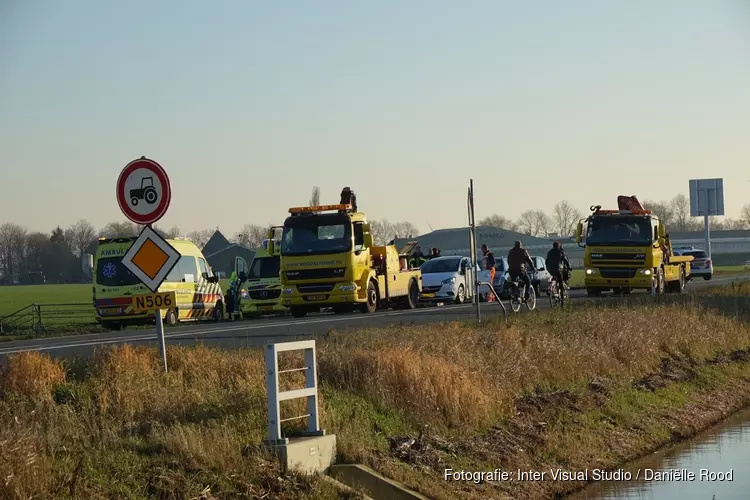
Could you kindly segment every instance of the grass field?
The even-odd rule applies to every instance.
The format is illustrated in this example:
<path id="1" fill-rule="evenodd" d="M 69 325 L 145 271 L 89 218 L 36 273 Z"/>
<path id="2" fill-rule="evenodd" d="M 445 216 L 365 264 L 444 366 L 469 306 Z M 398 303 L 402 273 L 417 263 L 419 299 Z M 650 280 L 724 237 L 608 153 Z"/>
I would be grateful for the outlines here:
<path id="1" fill-rule="evenodd" d="M 364 463 L 434 499 L 475 498 L 548 498 L 577 486 L 571 482 L 528 482 L 474 483 L 443 481 L 444 470 L 530 470 L 611 468 L 680 436 L 687 436 L 750 400 L 750 369 L 746 317 L 750 312 L 748 287 L 726 287 L 717 297 L 728 297 L 723 306 L 716 301 L 714 315 L 698 307 L 703 295 L 679 297 L 685 304 L 606 309 L 586 305 L 575 310 L 513 317 L 508 325 L 489 320 L 482 325 L 453 323 L 364 330 L 342 334 L 332 332 L 318 343 L 322 428 L 337 435 L 339 462 Z M 240 496 L 262 498 L 347 498 L 329 484 L 314 478 L 281 475 L 276 461 L 259 446 L 267 429 L 263 353 L 259 350 L 220 351 L 201 347 L 168 349 L 170 372 L 162 374 L 156 350 L 126 346 L 100 350 L 91 361 L 76 360 L 63 365 L 35 352 L 12 357 L 0 377 L 0 443 L 6 443 L 0 465 L 0 495 L 4 498 L 223 498 Z M 305 413 L 299 400 L 281 408 L 286 416 Z M 280 369 L 302 366 L 302 359 L 282 358 Z M 285 390 L 302 381 L 281 379 Z"/>

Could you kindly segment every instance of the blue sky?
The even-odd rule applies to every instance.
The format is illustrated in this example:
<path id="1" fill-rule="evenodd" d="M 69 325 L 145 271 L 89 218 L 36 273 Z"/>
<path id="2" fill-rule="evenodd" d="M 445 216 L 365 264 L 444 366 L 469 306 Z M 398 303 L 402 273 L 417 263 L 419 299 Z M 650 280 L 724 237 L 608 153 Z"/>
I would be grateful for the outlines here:
<path id="1" fill-rule="evenodd" d="M 688 189 L 689 178 L 724 177 L 727 213 L 736 218 L 750 191 L 750 140 L 750 5 L 740 0 L 524 1 L 297 2 L 223 1 L 99 2 L 92 0 L 6 0 L 0 3 L 0 149 L 4 155 L 0 188 L 0 222 L 13 221 L 41 231 L 86 217 L 97 227 L 123 218 L 114 196 L 117 175 L 127 162 L 143 154 L 161 163 L 172 177 L 173 203 L 162 224 L 189 230 L 216 227 L 231 234 L 247 223 L 281 223 L 289 206 L 306 204 L 313 184 L 320 186 L 323 200 L 335 202 L 342 186 L 352 186 L 369 217 L 413 221 L 420 229 L 464 226 L 466 188 L 470 177 L 475 178 L 478 216 L 498 213 L 515 219 L 526 208 L 549 210 L 563 197 L 582 209 L 594 203 L 614 206 L 618 193 L 663 200 Z"/>

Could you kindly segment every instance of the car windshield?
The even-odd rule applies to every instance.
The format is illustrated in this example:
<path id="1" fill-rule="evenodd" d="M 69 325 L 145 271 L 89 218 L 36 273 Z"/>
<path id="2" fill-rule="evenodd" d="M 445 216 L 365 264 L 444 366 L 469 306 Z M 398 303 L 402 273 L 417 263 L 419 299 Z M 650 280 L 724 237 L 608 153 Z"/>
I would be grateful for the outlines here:
<path id="1" fill-rule="evenodd" d="M 351 251 L 352 247 L 352 237 L 351 222 L 348 217 L 340 215 L 314 215 L 291 217 L 285 221 L 282 237 L 281 254 L 290 256 L 299 255 L 343 253 Z"/>
<path id="2" fill-rule="evenodd" d="M 649 218 L 640 216 L 594 216 L 588 223 L 586 245 L 606 245 L 641 246 L 650 245 L 653 241 L 653 236 L 651 222 Z"/>
<path id="3" fill-rule="evenodd" d="M 249 277 L 251 279 L 256 279 L 279 278 L 280 274 L 280 256 L 269 256 L 265 257 L 255 258 L 252 263 L 250 270 Z"/>
<path id="4" fill-rule="evenodd" d="M 422 274 L 447 273 L 453 273 L 458 272 L 460 259 L 441 259 L 439 260 L 430 260 L 421 265 L 420 269 Z"/>
<path id="5" fill-rule="evenodd" d="M 696 259 L 704 259 L 708 258 L 708 256 L 706 252 L 701 250 L 696 250 L 698 251 L 690 251 L 684 252 L 684 255 L 689 256 L 693 256 L 695 260 Z"/>
<path id="6" fill-rule="evenodd" d="M 132 273 L 121 263 L 122 257 L 113 257 L 109 258 L 101 258 L 97 261 L 96 268 L 96 284 L 100 286 L 110 287 L 129 286 L 137 285 L 141 283 L 139 279 Z"/>

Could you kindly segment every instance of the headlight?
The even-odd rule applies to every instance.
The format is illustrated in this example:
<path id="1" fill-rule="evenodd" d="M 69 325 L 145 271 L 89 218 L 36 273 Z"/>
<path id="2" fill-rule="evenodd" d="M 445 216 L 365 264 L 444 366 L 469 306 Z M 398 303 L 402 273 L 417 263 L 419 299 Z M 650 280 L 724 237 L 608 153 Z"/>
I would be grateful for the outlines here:
<path id="1" fill-rule="evenodd" d="M 453 278 L 446 279 L 442 281 L 442 284 L 446 285 L 450 285 L 455 284 L 456 280 L 455 277 L 451 277 Z"/>
<path id="2" fill-rule="evenodd" d="M 284 290 L 283 288 L 282 294 L 292 294 L 292 288 L 285 288 Z"/>
<path id="3" fill-rule="evenodd" d="M 592 275 L 597 274 L 597 273 L 596 269 L 587 268 L 586 270 L 586 274 L 588 275 Z"/>
<path id="4" fill-rule="evenodd" d="M 339 288 L 340 291 L 350 292 L 358 290 L 356 285 L 340 285 Z"/>
<path id="5" fill-rule="evenodd" d="M 639 269 L 639 274 L 648 276 L 652 274 L 652 271 L 649 269 Z"/>

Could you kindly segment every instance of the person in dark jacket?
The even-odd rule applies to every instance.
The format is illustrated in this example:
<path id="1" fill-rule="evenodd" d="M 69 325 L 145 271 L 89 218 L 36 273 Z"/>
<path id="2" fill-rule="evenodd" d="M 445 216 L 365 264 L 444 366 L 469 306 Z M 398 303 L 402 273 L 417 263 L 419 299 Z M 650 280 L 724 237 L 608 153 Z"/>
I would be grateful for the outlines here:
<path id="1" fill-rule="evenodd" d="M 555 241 L 553 244 L 553 248 L 548 252 L 546 259 L 546 266 L 552 277 L 557 283 L 569 288 L 570 271 L 571 267 L 570 263 L 559 241 Z"/>
<path id="2" fill-rule="evenodd" d="M 417 246 L 411 256 L 411 269 L 419 268 L 423 263 L 427 262 L 427 257 L 422 253 L 421 246 Z"/>
<path id="3" fill-rule="evenodd" d="M 536 272 L 536 269 L 527 250 L 522 247 L 522 241 L 516 240 L 514 246 L 510 250 L 507 257 L 509 270 L 508 271 L 511 283 L 519 279 L 525 284 L 525 295 L 524 299 L 528 299 L 532 288 L 530 279 L 526 271 L 526 263 Z"/>

